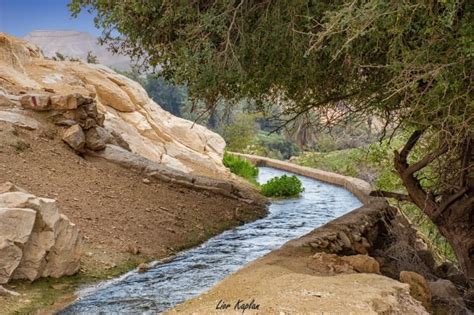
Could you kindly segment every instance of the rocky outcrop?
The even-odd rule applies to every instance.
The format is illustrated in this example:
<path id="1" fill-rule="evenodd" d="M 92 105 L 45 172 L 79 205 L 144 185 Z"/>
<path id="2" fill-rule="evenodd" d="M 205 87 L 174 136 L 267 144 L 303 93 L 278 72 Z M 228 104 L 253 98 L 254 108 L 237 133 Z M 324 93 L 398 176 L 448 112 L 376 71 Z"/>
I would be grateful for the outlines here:
<path id="1" fill-rule="evenodd" d="M 46 60 L 36 47 L 0 32 L 0 92 L 8 101 L 0 112 L 0 120 L 15 122 L 16 126 L 34 129 L 59 130 L 63 141 L 79 154 L 99 157 L 138 171 L 148 178 L 174 183 L 198 190 L 206 190 L 250 203 L 254 200 L 264 205 L 264 199 L 255 195 L 254 189 L 236 180 L 222 164 L 222 157 L 225 143 L 220 136 L 192 122 L 175 117 L 162 109 L 152 101 L 138 83 L 118 74 L 104 66 L 65 61 Z M 26 116 L 37 111 L 38 123 Z M 7 75 L 8 70 L 17 71 L 15 76 Z M 53 122 L 57 127 L 51 126 Z"/>
<path id="2" fill-rule="evenodd" d="M 58 125 L 66 127 L 79 124 L 85 135 L 85 147 L 90 150 L 102 150 L 106 142 L 128 148 L 134 153 L 155 162 L 185 173 L 203 175 L 218 178 L 227 178 L 231 175 L 222 164 L 222 158 L 225 142 L 220 136 L 197 124 L 174 116 L 160 108 L 146 93 L 138 83 L 119 74 L 104 66 L 77 62 L 49 60 L 43 57 L 41 51 L 35 46 L 0 32 L 0 85 L 7 95 L 9 107 L 14 104 L 30 110 L 47 112 Z M 78 144 L 72 144 L 75 150 L 82 151 L 82 136 Z M 81 135 L 76 129 L 75 135 Z"/>
<path id="3" fill-rule="evenodd" d="M 266 198 L 255 192 L 253 188 L 248 189 L 241 185 L 237 185 L 230 181 L 189 174 L 178 170 L 173 169 L 126 150 L 124 148 L 111 144 L 107 144 L 103 150 L 97 151 L 88 151 L 89 154 L 97 157 L 102 158 L 130 169 L 134 169 L 148 178 L 175 184 L 197 190 L 203 190 L 235 199 L 264 208 L 267 201 Z"/>
<path id="4" fill-rule="evenodd" d="M 4 284 L 13 279 L 27 279 L 32 281 L 42 277 L 57 277 L 75 274 L 79 269 L 82 239 L 77 227 L 65 216 L 59 213 L 55 200 L 46 198 L 40 198 L 30 194 L 10 183 L 5 183 L 0 186 L 0 284 Z"/>

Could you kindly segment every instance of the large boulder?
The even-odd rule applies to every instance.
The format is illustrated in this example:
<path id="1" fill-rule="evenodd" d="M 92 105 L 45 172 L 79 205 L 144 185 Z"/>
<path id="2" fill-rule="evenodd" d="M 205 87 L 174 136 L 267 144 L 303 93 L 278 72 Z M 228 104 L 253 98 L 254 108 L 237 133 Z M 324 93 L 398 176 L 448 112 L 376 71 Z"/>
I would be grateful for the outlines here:
<path id="1" fill-rule="evenodd" d="M 55 200 L 46 198 L 40 198 L 23 191 L 15 191 L 17 187 L 9 183 L 0 185 L 0 200 L 0 284 L 6 283 L 11 279 L 27 279 L 32 281 L 41 277 L 71 275 L 78 271 L 80 260 L 82 239 L 77 227 L 69 221 L 67 217 L 59 213 Z"/>
<path id="2" fill-rule="evenodd" d="M 230 173 L 222 164 L 225 142 L 220 136 L 204 127 L 189 121 L 176 117 L 164 110 L 150 98 L 140 84 L 123 76 L 104 66 L 75 62 L 46 60 L 35 46 L 19 39 L 0 33 L 0 87 L 11 95 L 21 95 L 20 101 L 25 109 L 59 111 L 63 117 L 58 117 L 58 124 L 68 126 L 76 122 L 86 131 L 97 126 L 105 127 L 109 133 L 119 135 L 123 142 L 113 143 L 129 149 L 134 153 L 160 164 L 194 175 L 202 175 L 222 179 L 231 177 Z M 75 129 L 73 140 L 79 140 L 72 146 L 81 153 L 82 139 L 79 130 Z M 81 103 L 85 100 L 88 105 L 86 109 Z M 99 143 L 99 149 L 104 144 Z"/>

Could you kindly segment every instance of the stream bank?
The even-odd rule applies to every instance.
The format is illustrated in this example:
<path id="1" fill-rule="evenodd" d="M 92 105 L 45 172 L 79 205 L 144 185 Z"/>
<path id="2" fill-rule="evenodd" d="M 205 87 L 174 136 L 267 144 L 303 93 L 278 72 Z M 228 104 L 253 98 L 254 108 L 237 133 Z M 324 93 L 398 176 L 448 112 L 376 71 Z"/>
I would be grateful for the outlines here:
<path id="1" fill-rule="evenodd" d="M 416 231 L 398 209 L 390 206 L 385 199 L 370 197 L 370 185 L 361 180 L 266 158 L 238 154 L 257 165 L 274 167 L 328 182 L 344 187 L 356 195 L 364 205 L 314 230 L 298 239 L 291 240 L 282 247 L 247 265 L 235 273 L 227 277 L 208 291 L 172 309 L 169 313 L 192 314 L 205 314 L 242 313 L 238 306 L 247 303 L 246 313 L 253 314 L 257 312 L 268 314 L 319 313 L 384 314 L 428 314 L 427 310 L 431 310 L 431 293 L 426 280 L 431 285 L 437 278 L 434 272 L 434 260 L 425 249 L 419 247 L 422 242 L 418 237 Z M 412 279 L 401 279 L 410 284 L 398 281 L 402 271 Z M 252 309 L 256 304 L 260 305 L 258 309 Z M 228 308 L 220 308 L 224 304 Z"/>
<path id="2" fill-rule="evenodd" d="M 252 204 L 209 191 L 183 186 L 176 182 L 167 182 L 98 158 L 89 156 L 82 157 L 77 155 L 58 139 L 60 135 L 53 129 L 27 130 L 0 121 L 0 183 L 9 181 L 37 196 L 55 199 L 61 212 L 79 227 L 84 236 L 84 246 L 80 272 L 74 276 L 57 279 L 39 279 L 31 283 L 27 281 L 13 281 L 4 287 L 17 292 L 22 296 L 0 296 L 1 313 L 30 313 L 58 302 L 62 305 L 70 302 L 75 289 L 79 286 L 118 276 L 134 268 L 140 263 L 163 258 L 196 245 L 225 230 L 265 216 L 266 210 L 262 200 Z M 39 113 L 33 113 L 35 118 L 46 126 L 50 126 Z M 241 184 L 242 189 L 251 189 Z"/>
<path id="3" fill-rule="evenodd" d="M 359 201 L 347 190 L 330 185 L 305 177 L 300 177 L 305 190 L 301 198 L 278 200 L 273 200 L 269 207 L 269 216 L 227 231 L 192 249 L 178 254 L 170 263 L 153 265 L 146 273 L 131 272 L 117 279 L 102 283 L 95 287 L 85 288 L 78 292 L 79 300 L 59 314 L 118 313 L 130 313 L 153 314 L 163 311 L 204 291 L 226 276 L 237 270 L 246 264 L 277 248 L 286 242 L 310 232 L 315 226 L 319 226 L 343 214 L 360 205 Z M 273 177 L 289 173 L 271 168 L 260 168 L 259 182 L 263 183 Z"/>

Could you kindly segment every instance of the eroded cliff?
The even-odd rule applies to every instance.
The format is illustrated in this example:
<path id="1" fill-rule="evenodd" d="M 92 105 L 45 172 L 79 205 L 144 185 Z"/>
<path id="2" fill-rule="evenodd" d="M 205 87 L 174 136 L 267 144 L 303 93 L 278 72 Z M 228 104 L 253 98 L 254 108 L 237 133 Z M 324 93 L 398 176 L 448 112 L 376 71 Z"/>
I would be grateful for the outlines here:
<path id="1" fill-rule="evenodd" d="M 150 99 L 145 91 L 138 83 L 123 76 L 104 66 L 79 62 L 49 60 L 45 58 L 39 48 L 32 44 L 0 32 L 0 85 L 3 91 L 0 90 L 4 102 L 10 101 L 13 108 L 10 112 L 17 110 L 19 98 L 23 95 L 35 95 L 40 98 L 62 97 L 67 98 L 74 94 L 93 99 L 97 106 L 98 113 L 104 116 L 104 125 L 107 130 L 117 133 L 128 143 L 131 151 L 150 160 L 184 172 L 221 178 L 229 176 L 221 161 L 225 143 L 220 136 L 197 124 L 171 115 Z"/>

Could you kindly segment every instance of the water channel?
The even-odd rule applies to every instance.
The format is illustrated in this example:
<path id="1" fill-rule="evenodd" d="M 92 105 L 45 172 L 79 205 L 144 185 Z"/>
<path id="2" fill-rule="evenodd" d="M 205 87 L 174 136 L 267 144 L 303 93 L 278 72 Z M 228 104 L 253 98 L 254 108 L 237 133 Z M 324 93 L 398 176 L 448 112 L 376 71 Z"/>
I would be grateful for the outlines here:
<path id="1" fill-rule="evenodd" d="M 217 282 L 252 261 L 279 247 L 289 240 L 299 237 L 335 218 L 361 206 L 359 200 L 345 189 L 299 175 L 305 189 L 300 199 L 274 200 L 269 207 L 269 214 L 264 218 L 224 232 L 210 239 L 201 245 L 178 254 L 171 262 L 156 264 L 145 273 L 132 271 L 116 279 L 100 283 L 92 287 L 83 288 L 78 292 L 79 298 L 75 303 L 62 310 L 58 314 L 100 314 L 121 313 L 154 314 L 164 311 L 209 289 Z M 263 183 L 271 178 L 290 173 L 267 167 L 261 167 L 258 182 Z"/>

